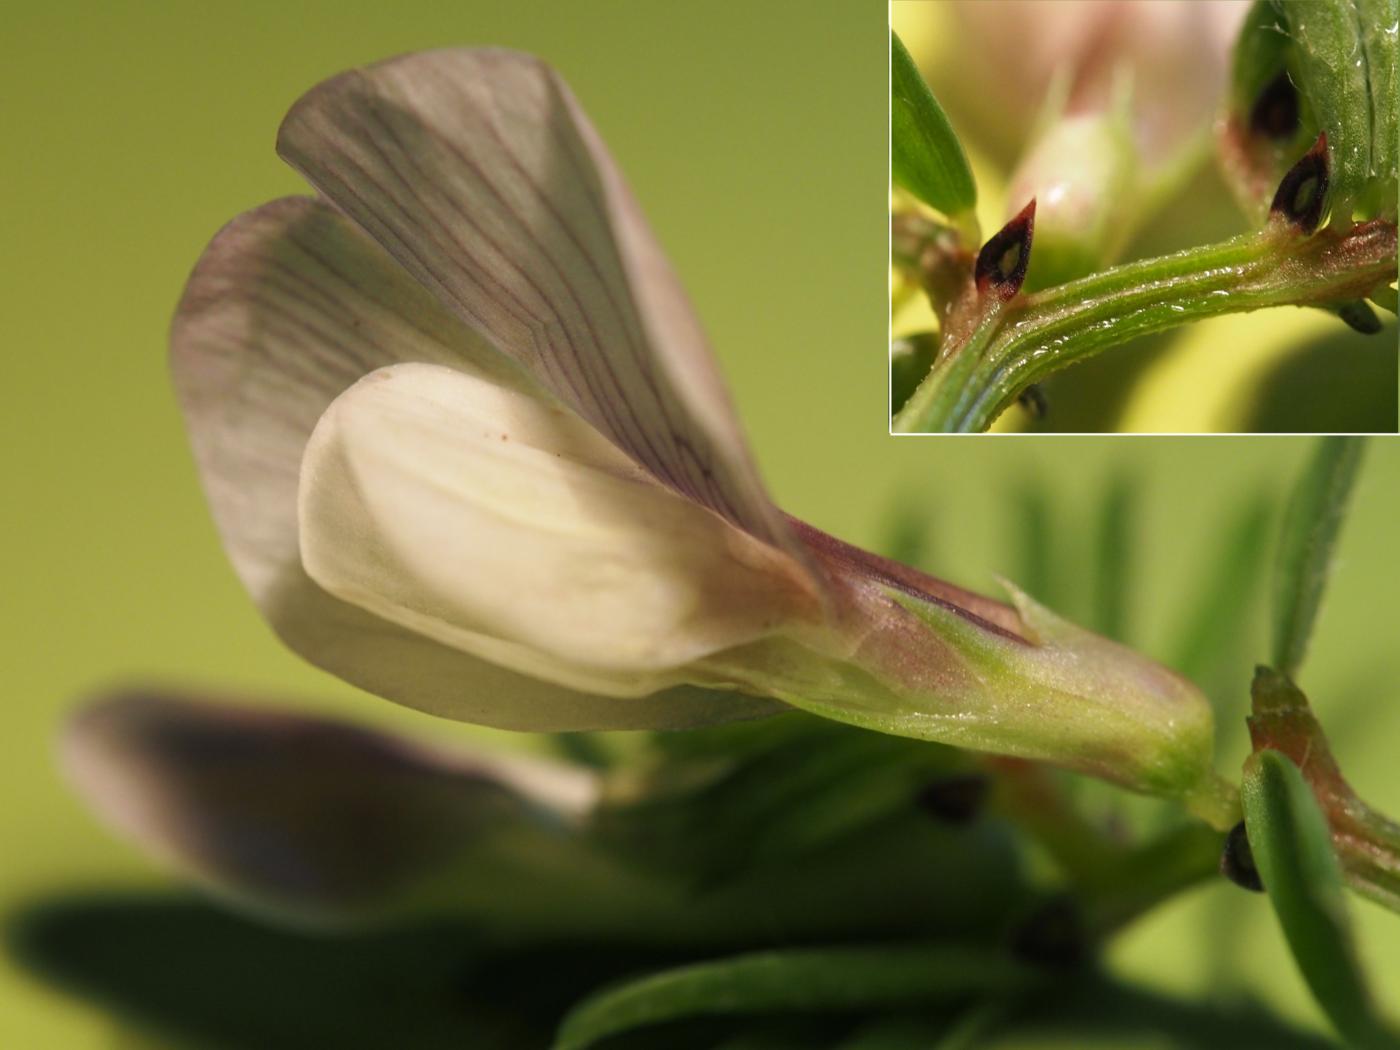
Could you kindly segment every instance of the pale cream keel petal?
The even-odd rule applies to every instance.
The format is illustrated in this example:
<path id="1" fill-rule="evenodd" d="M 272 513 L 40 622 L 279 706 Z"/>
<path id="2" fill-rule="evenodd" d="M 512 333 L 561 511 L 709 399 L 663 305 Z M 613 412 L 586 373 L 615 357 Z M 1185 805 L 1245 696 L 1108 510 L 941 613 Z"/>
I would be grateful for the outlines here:
<path id="1" fill-rule="evenodd" d="M 718 652 L 820 619 L 819 599 L 797 561 L 657 482 L 587 424 L 553 399 L 437 366 L 409 364 L 377 371 L 337 399 L 318 424 L 305 452 L 300 493 L 301 550 L 306 570 L 324 589 L 385 619 L 525 673 L 573 686 L 653 702 L 644 695 L 687 678 L 692 664 Z"/>
<path id="2" fill-rule="evenodd" d="M 171 339 L 171 369 L 199 471 L 222 541 L 240 577 L 269 623 L 290 647 L 313 663 L 373 693 L 443 716 L 513 729 L 665 728 L 701 724 L 773 709 L 751 698 L 694 690 L 675 690 L 651 704 L 625 706 L 510 672 L 336 599 L 307 578 L 299 557 L 296 512 L 301 455 L 317 421 L 335 398 L 365 374 L 395 361 L 429 361 L 507 382 L 519 370 L 458 321 L 357 227 L 327 204 L 307 198 L 289 198 L 268 204 L 234 220 L 215 237 L 190 278 L 174 322 Z"/>

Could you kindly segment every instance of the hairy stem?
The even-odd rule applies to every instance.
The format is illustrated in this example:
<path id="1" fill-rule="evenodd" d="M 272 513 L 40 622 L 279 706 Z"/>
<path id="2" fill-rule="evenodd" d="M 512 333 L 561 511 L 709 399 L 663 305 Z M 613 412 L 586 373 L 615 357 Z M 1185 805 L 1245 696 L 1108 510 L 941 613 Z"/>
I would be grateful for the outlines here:
<path id="1" fill-rule="evenodd" d="M 1208 246 L 1111 268 L 1098 274 L 1003 303 L 969 290 L 955 309 L 938 361 L 893 421 L 896 433 L 983 431 L 1034 382 L 1109 347 L 1195 320 L 1280 305 L 1323 306 L 1361 299 L 1385 289 L 1396 278 L 1396 225 L 1379 220 L 1357 225 L 1342 235 L 1329 228 L 1307 237 L 1291 224 L 1274 218 L 1261 230 Z"/>

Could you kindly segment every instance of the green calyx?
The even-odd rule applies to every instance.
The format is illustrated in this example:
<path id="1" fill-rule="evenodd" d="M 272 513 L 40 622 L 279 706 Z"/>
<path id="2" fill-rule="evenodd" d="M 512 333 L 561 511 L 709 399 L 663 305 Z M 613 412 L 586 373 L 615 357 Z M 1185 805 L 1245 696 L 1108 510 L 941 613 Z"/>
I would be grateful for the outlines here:
<path id="1" fill-rule="evenodd" d="M 887 588 L 885 612 L 875 623 L 836 633 L 819 655 L 813 648 L 767 643 L 761 655 L 768 669 L 764 691 L 792 705 L 831 719 L 895 735 L 928 740 L 992 754 L 1041 761 L 1112 782 L 1135 792 L 1182 799 L 1204 819 L 1222 829 L 1238 817 L 1232 791 L 1212 773 L 1213 719 L 1208 700 L 1191 682 L 1128 648 L 1068 622 L 1007 583 L 1014 608 L 1005 610 L 1019 627 L 1015 634 L 950 604 Z"/>

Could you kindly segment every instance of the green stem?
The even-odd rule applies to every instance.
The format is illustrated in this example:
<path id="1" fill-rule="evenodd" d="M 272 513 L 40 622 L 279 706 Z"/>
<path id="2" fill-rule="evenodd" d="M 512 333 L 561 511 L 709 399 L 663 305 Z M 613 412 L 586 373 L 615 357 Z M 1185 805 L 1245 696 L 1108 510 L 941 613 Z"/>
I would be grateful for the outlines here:
<path id="1" fill-rule="evenodd" d="M 1240 819 L 1238 796 L 1232 785 L 1216 777 L 1204 792 L 1214 800 L 1210 806 L 1190 805 L 1199 818 L 1205 808 L 1213 819 L 1186 822 L 1143 844 L 1129 847 L 1085 819 L 1066 797 L 1053 773 L 1041 765 L 995 758 L 987 763 L 999 774 L 995 808 L 1034 838 L 1058 863 L 1085 901 L 1089 932 L 1094 940 L 1105 940 L 1127 924 L 1174 895 L 1216 875 L 1224 839 L 1221 818 L 1228 815 L 1229 823 Z"/>
<path id="2" fill-rule="evenodd" d="M 1227 780 L 1212 772 L 1184 799 L 1188 812 L 1219 832 L 1226 831 L 1242 818 L 1241 806 L 1238 791 L 1233 782 Z"/>
<path id="3" fill-rule="evenodd" d="M 969 315 L 951 318 L 941 357 L 893 421 L 896 433 L 982 432 L 1029 386 L 1051 374 L 1114 345 L 1196 320 L 1280 305 L 1317 306 L 1366 298 L 1396 278 L 1396 226 L 1378 221 L 1361 224 L 1342 235 L 1329 228 L 1306 238 L 1282 221 L 1274 221 L 1259 230 L 1218 244 L 1131 263 L 1017 299 L 1002 307 L 970 294 L 964 300 Z"/>
<path id="4" fill-rule="evenodd" d="M 1103 940 L 1173 896 L 1217 875 L 1224 835 L 1202 824 L 1191 822 L 1168 831 L 1157 838 L 1125 853 L 1105 872 L 1087 895 L 1088 923 L 1092 936 Z"/>
<path id="5" fill-rule="evenodd" d="M 1066 795 L 1059 774 L 1045 766 L 1018 759 L 992 757 L 985 761 L 997 776 L 992 805 L 994 809 L 1033 838 L 1073 881 L 1081 883 L 1093 880 L 1098 872 L 1111 864 L 1122 849 L 1122 845 L 1083 816 Z"/>

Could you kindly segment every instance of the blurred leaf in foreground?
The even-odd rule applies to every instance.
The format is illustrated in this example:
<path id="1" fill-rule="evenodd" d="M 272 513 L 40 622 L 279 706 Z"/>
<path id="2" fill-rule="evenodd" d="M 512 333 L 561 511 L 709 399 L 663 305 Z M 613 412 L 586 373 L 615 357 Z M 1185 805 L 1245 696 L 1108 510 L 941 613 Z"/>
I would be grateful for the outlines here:
<path id="1" fill-rule="evenodd" d="M 1350 437 L 1330 437 L 1320 440 L 1294 491 L 1285 517 L 1275 571 L 1273 602 L 1273 666 L 1289 677 L 1295 676 L 1302 663 L 1331 569 L 1333 549 L 1345 517 L 1349 497 L 1362 460 L 1365 439 Z"/>
<path id="2" fill-rule="evenodd" d="M 1246 761 L 1242 795 L 1251 850 L 1262 881 L 1300 969 L 1320 1006 L 1350 1046 L 1366 1050 L 1400 1046 L 1377 1018 L 1354 942 L 1343 889 L 1341 868 L 1332 846 L 1328 825 L 1297 765 L 1275 750 L 1261 750 Z"/>
<path id="3" fill-rule="evenodd" d="M 973 245 L 978 241 L 976 223 L 972 210 L 976 202 L 976 189 L 972 174 L 961 145 L 947 118 L 897 34 L 891 32 L 891 171 L 895 183 L 949 217 L 961 221 Z"/>
<path id="4" fill-rule="evenodd" d="M 92 703 L 71 719 L 62 742 L 62 758 L 71 781 L 104 822 L 163 862 L 221 897 L 284 922 L 321 925 L 359 924 L 431 913 L 474 911 L 484 921 L 552 915 L 558 882 L 541 888 L 537 877 L 554 863 L 571 869 L 576 892 L 583 895 L 589 859 L 576 827 L 598 791 L 588 770 L 524 756 L 500 756 L 430 747 L 330 719 L 155 690 L 130 690 Z"/>
<path id="5" fill-rule="evenodd" d="M 851 1011 L 956 999 L 971 993 L 1024 987 L 1034 982 L 1036 973 L 1000 954 L 973 946 L 939 945 L 767 952 L 705 963 L 652 975 L 600 993 L 577 1006 L 562 1023 L 555 1050 L 585 1050 L 620 1032 L 689 1016 L 800 1011 Z"/>
<path id="6" fill-rule="evenodd" d="M 551 1025 L 572 1000 L 601 980 L 647 963 L 634 955 L 616 957 L 597 945 L 589 952 L 554 951 L 487 955 L 469 924 L 453 922 L 344 937 L 315 936 L 270 928 L 184 894 L 109 894 L 54 899 L 33 905 L 7 919 L 6 951 L 30 973 L 115 1013 L 120 1025 L 165 1038 L 155 1045 L 243 1050 L 301 1050 L 312 1045 L 357 1050 L 409 1045 L 420 1050 L 472 1047 L 484 1050 L 535 1050 L 547 1044 Z"/>

